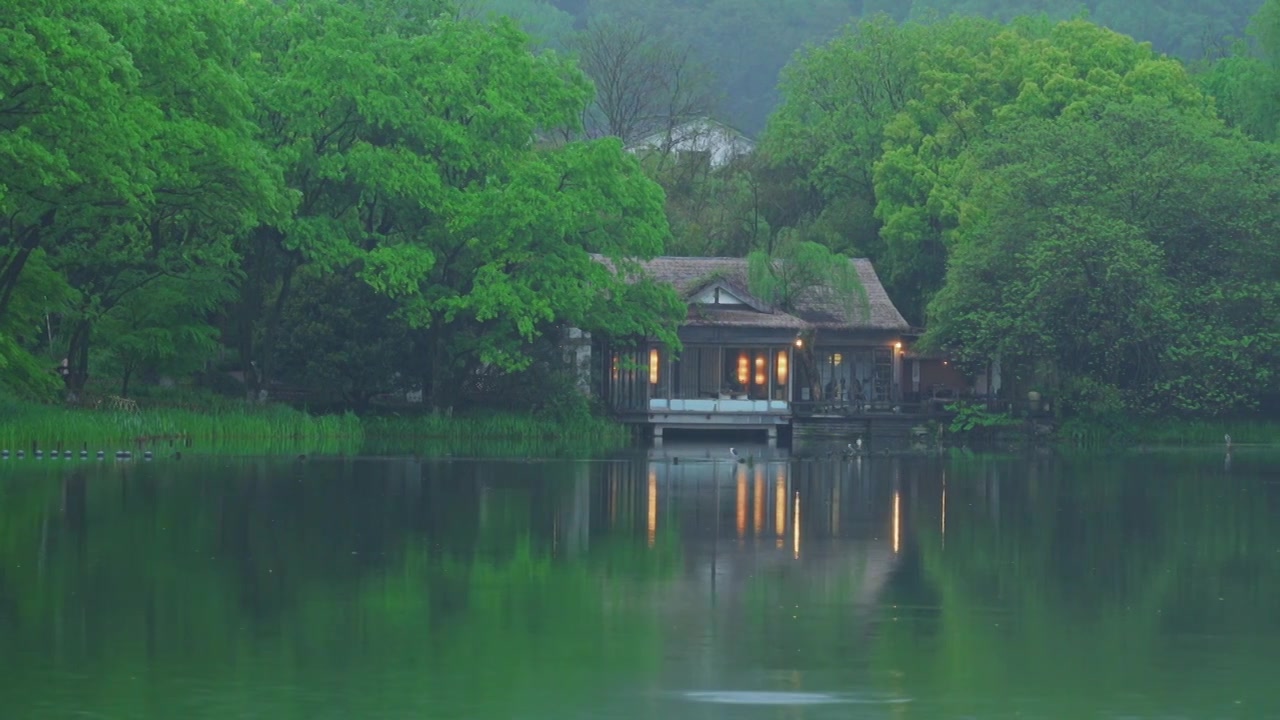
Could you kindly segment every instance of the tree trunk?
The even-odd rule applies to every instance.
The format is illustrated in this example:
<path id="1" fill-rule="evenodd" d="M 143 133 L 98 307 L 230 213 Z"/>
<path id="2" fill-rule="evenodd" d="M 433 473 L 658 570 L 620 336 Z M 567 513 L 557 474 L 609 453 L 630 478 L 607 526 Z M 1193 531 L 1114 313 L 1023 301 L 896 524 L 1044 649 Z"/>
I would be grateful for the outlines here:
<path id="1" fill-rule="evenodd" d="M 284 236 L 275 228 L 263 226 L 253 232 L 244 255 L 244 265 L 247 276 L 240 288 L 240 295 L 233 320 L 236 324 L 235 343 L 248 398 L 256 401 L 268 385 L 271 363 L 272 340 L 278 321 L 278 313 L 290 292 L 292 276 L 301 259 L 294 253 L 283 250 L 279 245 Z M 267 288 L 276 281 L 277 262 L 283 267 L 280 292 L 267 309 Z M 274 312 L 277 319 L 271 320 Z"/>
<path id="2" fill-rule="evenodd" d="M 128 390 L 131 377 L 133 372 L 132 368 L 127 366 L 123 373 L 120 395 L 122 397 L 128 397 Z"/>
<path id="3" fill-rule="evenodd" d="M 429 334 L 429 352 L 430 360 L 425 381 L 424 394 L 434 412 L 451 413 L 458 394 L 452 363 L 445 334 L 433 328 Z"/>
<path id="4" fill-rule="evenodd" d="M 89 320 L 79 320 L 72 333 L 68 355 L 68 372 L 65 379 L 66 385 L 66 402 L 70 404 L 76 404 L 80 402 L 89 376 L 88 369 L 89 348 L 92 325 Z"/>
<path id="5" fill-rule="evenodd" d="M 51 209 L 41 216 L 38 224 L 27 228 L 20 235 L 16 250 L 12 251 L 0 270 L 0 319 L 5 315 L 22 271 L 32 252 L 37 248 L 44 233 L 53 223 L 57 212 Z"/>

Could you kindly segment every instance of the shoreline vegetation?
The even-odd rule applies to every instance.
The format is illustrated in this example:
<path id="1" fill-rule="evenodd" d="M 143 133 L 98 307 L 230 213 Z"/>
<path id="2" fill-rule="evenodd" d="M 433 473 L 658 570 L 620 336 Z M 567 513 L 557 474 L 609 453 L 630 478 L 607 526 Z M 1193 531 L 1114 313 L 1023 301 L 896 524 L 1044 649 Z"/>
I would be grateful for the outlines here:
<path id="1" fill-rule="evenodd" d="M 289 454 L 461 456 L 510 457 L 535 453 L 558 457 L 585 456 L 624 449 L 634 444 L 630 429 L 606 417 L 587 415 L 557 420 L 516 412 L 463 415 L 388 413 L 360 417 L 353 413 L 315 414 L 288 405 L 222 401 L 203 408 L 154 406 L 131 410 L 101 410 L 21 403 L 7 404 L 0 415 L 0 450 L 54 452 L 152 450 L 161 458 L 175 453 L 261 455 Z M 1108 418 L 1091 420 L 1080 418 L 1065 421 L 1055 434 L 1030 443 L 1079 450 L 1098 450 L 1222 446 L 1229 434 L 1234 446 L 1280 446 L 1280 420 L 1229 420 Z M 946 445 L 982 446 L 981 436 L 956 433 Z"/>
<path id="2" fill-rule="evenodd" d="M 455 417 L 439 415 L 397 415 L 313 414 L 282 404 L 221 403 L 205 409 L 155 407 L 132 410 L 99 410 L 28 404 L 8 404 L 0 418 L 0 449 L 16 451 L 105 451 L 153 449 L 160 456 L 186 450 L 195 453 L 269 454 L 313 453 L 328 454 L 409 453 L 435 455 L 483 453 L 502 456 L 524 454 L 532 448 L 555 455 L 589 454 L 626 447 L 631 437 L 627 428 L 604 418 L 586 417 L 558 420 L 513 413 L 494 413 Z"/>

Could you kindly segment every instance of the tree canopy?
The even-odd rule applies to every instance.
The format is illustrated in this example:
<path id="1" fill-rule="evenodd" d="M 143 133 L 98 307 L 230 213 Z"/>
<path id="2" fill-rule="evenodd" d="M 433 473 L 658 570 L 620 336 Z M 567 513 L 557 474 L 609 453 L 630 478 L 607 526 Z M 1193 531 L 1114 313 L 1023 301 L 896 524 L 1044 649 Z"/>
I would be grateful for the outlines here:
<path id="1" fill-rule="evenodd" d="M 645 303 L 628 302 L 637 293 L 591 256 L 599 252 L 619 264 L 660 253 L 668 231 L 659 190 L 615 139 L 582 140 L 581 119 L 592 97 L 590 84 L 569 60 L 531 50 L 528 38 L 509 20 L 468 19 L 443 2 L 416 0 L 222 3 L 211 0 L 115 0 L 97 4 L 19 2 L 3 19 L 0 82 L 0 155 L 8 161 L 1 183 L 0 327 L 6 327 L 5 365 L 32 367 L 27 352 L 70 359 L 69 388 L 73 397 L 86 383 L 91 366 L 123 373 L 164 370 L 177 340 L 195 348 L 223 327 L 254 390 L 267 387 L 282 314 L 297 284 L 340 273 L 394 302 L 388 311 L 415 339 L 404 348 L 399 373 L 419 377 L 447 404 L 459 373 L 482 364 L 515 371 L 528 363 L 527 345 L 564 324 L 625 333 L 668 334 L 675 295 L 652 292 Z"/>

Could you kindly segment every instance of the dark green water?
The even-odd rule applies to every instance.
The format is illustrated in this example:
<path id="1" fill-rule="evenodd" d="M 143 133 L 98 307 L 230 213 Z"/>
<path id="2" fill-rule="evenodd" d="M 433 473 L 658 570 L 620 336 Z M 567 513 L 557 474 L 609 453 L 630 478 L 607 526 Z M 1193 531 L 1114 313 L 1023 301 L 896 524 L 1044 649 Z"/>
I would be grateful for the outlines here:
<path id="1" fill-rule="evenodd" d="M 1280 462 L 1240 451 L 1226 469 L 1221 455 L 1188 453 L 1089 459 L 951 460 L 875 457 L 856 462 L 671 463 L 640 458 L 591 462 L 187 459 L 149 463 L 15 462 L 0 465 L 0 718 L 308 719 L 493 718 L 519 720 L 610 718 L 1280 718 Z"/>

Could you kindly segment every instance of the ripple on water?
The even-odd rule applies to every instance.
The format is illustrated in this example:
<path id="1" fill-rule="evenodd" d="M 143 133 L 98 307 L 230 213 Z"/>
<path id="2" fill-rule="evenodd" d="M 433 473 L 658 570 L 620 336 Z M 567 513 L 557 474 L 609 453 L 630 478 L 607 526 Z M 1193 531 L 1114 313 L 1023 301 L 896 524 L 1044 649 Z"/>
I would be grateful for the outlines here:
<path id="1" fill-rule="evenodd" d="M 737 691 L 696 691 L 683 693 L 683 697 L 691 701 L 709 703 L 749 705 L 814 705 L 837 704 L 899 704 L 909 702 L 908 698 L 880 697 L 872 695 L 805 692 Z"/>

